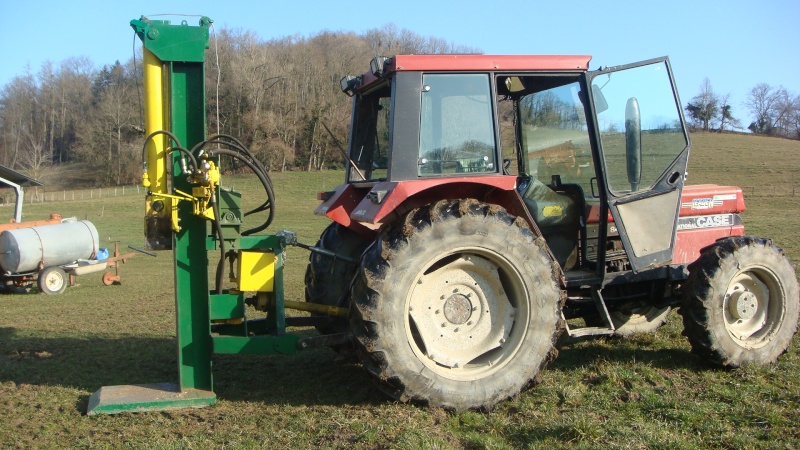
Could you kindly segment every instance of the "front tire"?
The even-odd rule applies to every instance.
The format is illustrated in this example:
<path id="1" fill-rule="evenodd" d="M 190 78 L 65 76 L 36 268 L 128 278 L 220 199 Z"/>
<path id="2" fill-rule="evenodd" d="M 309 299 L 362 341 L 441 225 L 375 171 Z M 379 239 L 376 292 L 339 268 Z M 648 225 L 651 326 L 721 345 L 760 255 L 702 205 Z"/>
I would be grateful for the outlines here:
<path id="1" fill-rule="evenodd" d="M 305 301 L 328 306 L 347 307 L 349 303 L 349 292 L 350 284 L 358 264 L 324 254 L 312 252 L 309 258 L 309 262 L 305 275 Z M 353 231 L 333 221 L 322 233 L 316 247 L 330 251 L 357 261 L 366 246 L 369 242 Z M 345 332 L 349 330 L 347 319 L 334 318 L 332 325 L 318 326 L 317 330 L 322 334 L 329 334 Z"/>
<path id="2" fill-rule="evenodd" d="M 722 366 L 735 367 L 751 364 L 771 364 L 786 351 L 797 328 L 800 291 L 793 267 L 782 251 L 774 246 L 770 240 L 744 236 L 724 238 L 703 250 L 700 258 L 689 267 L 690 273 L 684 293 L 684 303 L 681 309 L 685 327 L 684 334 L 688 337 L 693 351 L 702 357 Z"/>
<path id="3" fill-rule="evenodd" d="M 564 298 L 558 282 L 556 264 L 550 258 L 543 239 L 534 236 L 523 221 L 508 214 L 502 208 L 470 200 L 448 200 L 414 210 L 376 241 L 365 253 L 353 286 L 351 320 L 357 350 L 365 366 L 387 394 L 400 401 L 416 401 L 450 409 L 488 408 L 532 384 L 545 364 L 557 355 L 554 345 L 560 331 L 560 311 Z"/>

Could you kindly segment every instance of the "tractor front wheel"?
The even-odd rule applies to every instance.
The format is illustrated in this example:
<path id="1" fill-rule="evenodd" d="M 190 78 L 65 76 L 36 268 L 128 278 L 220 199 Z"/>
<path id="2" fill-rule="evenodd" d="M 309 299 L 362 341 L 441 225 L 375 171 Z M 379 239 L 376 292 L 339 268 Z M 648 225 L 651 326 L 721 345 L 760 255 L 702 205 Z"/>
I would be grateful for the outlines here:
<path id="1" fill-rule="evenodd" d="M 305 298 L 307 302 L 330 306 L 347 307 L 349 302 L 349 287 L 358 263 L 319 253 L 312 253 L 309 258 L 309 262 L 305 275 Z M 356 233 L 334 222 L 328 225 L 321 235 L 316 247 L 333 252 L 352 260 L 357 260 L 369 242 Z M 331 325 L 316 327 L 321 334 L 329 334 L 348 331 L 348 322 L 344 319 L 335 319 Z"/>
<path id="2" fill-rule="evenodd" d="M 721 240 L 703 250 L 700 258 L 689 267 L 690 275 L 684 290 L 684 303 L 681 309 L 685 328 L 684 333 L 690 341 L 693 351 L 702 357 L 723 366 L 737 367 L 749 364 L 771 364 L 788 348 L 797 327 L 800 291 L 793 267 L 782 251 L 774 246 L 770 240 L 744 236 L 738 236 Z"/>
<path id="3" fill-rule="evenodd" d="M 365 366 L 388 395 L 402 401 L 414 401 L 455 410 L 490 407 L 532 384 L 545 364 L 557 355 L 554 344 L 560 330 L 560 310 L 564 299 L 556 274 L 557 266 L 551 261 L 543 239 L 537 239 L 522 220 L 508 214 L 502 208 L 472 200 L 448 200 L 414 210 L 376 241 L 365 253 L 353 286 L 351 320 L 357 350 Z"/>

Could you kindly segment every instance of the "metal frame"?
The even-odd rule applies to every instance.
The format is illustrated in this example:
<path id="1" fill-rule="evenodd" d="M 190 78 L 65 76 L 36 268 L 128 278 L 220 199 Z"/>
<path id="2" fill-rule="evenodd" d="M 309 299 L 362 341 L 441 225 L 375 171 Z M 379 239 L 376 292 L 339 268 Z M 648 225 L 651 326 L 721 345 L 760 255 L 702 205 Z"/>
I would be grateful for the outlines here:
<path id="1" fill-rule="evenodd" d="M 227 290 L 220 293 L 210 292 L 208 274 L 208 252 L 219 248 L 219 236 L 209 236 L 207 218 L 196 214 L 193 203 L 172 195 L 174 191 L 192 192 L 193 184 L 180 166 L 180 155 L 176 151 L 169 158 L 169 148 L 174 145 L 163 135 L 155 135 L 147 144 L 147 174 L 142 179 L 148 190 L 146 214 L 171 223 L 174 266 L 178 383 L 102 387 L 90 397 L 87 415 L 209 406 L 217 401 L 213 389 L 212 354 L 256 354 L 293 353 L 302 347 L 297 336 L 286 333 L 283 284 L 283 260 L 287 242 L 294 242 L 294 234 L 239 237 L 238 229 L 241 222 L 240 195 L 215 188 L 222 212 L 235 214 L 238 220 L 220 223 L 227 231 L 223 238 L 239 250 L 255 249 L 275 254 L 273 292 L 260 294 L 271 298 L 266 319 L 247 320 L 244 292 Z M 198 26 L 173 25 L 165 21 L 151 21 L 143 17 L 130 23 L 143 42 L 145 55 L 146 132 L 169 131 L 186 148 L 191 148 L 206 139 L 205 115 L 204 52 L 208 44 L 210 19 L 203 17 Z M 150 207 L 155 200 L 166 202 L 161 212 Z"/>

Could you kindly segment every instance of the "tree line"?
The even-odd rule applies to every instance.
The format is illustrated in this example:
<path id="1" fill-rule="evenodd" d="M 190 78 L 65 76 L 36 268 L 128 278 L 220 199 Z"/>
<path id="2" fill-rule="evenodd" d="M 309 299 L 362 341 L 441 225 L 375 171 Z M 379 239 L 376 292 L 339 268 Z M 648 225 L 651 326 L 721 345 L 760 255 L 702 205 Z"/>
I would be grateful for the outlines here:
<path id="1" fill-rule="evenodd" d="M 718 94 L 714 92 L 709 79 L 705 78 L 700 87 L 700 92 L 688 102 L 685 108 L 689 119 L 694 127 L 707 131 L 717 130 L 721 132 L 727 129 L 742 131 L 746 128 L 752 133 L 796 139 L 800 139 L 800 94 L 791 93 L 781 86 L 775 87 L 765 83 L 759 83 L 748 91 L 745 101 L 744 106 L 754 119 L 749 125 L 745 127 L 740 120 L 733 117 L 733 108 L 729 101 L 730 94 Z"/>
<path id="2" fill-rule="evenodd" d="M 206 60 L 207 133 L 225 133 L 239 138 L 271 170 L 313 170 L 340 165 L 341 161 L 333 139 L 324 128 L 326 124 L 339 142 L 346 142 L 351 102 L 339 89 L 341 76 L 366 72 L 370 58 L 401 53 L 482 53 L 480 49 L 461 46 L 439 38 L 422 36 L 390 24 L 361 33 L 325 31 L 309 37 L 293 36 L 264 40 L 249 30 L 223 29 L 213 35 Z M 58 63 L 46 62 L 36 74 L 30 71 L 15 77 L 0 89 L 0 164 L 46 181 L 49 169 L 56 163 L 83 162 L 91 169 L 91 181 L 97 186 L 137 182 L 140 176 L 143 128 L 141 51 L 124 63 L 118 61 L 97 69 L 87 57 L 70 58 Z M 748 128 L 753 132 L 800 139 L 800 96 L 760 83 L 749 92 L 745 105 L 756 119 Z M 693 124 L 706 130 L 745 129 L 733 115 L 728 95 L 717 95 L 706 78 L 699 93 L 685 107 Z"/>
<path id="3" fill-rule="evenodd" d="M 361 33 L 325 31 L 310 37 L 291 36 L 263 41 L 251 30 L 223 29 L 212 36 L 206 59 L 207 128 L 209 134 L 224 133 L 237 137 L 271 170 L 316 170 L 341 164 L 338 150 L 323 124 L 331 130 L 339 142 L 346 142 L 351 105 L 350 99 L 340 92 L 339 79 L 345 75 L 358 75 L 368 70 L 370 58 L 404 53 L 483 53 L 478 49 L 454 44 L 439 38 L 422 36 L 390 24 Z M 96 70 L 88 57 L 70 58 L 57 64 L 47 61 L 36 74 L 28 72 L 14 78 L 0 90 L 0 165 L 24 172 L 37 179 L 45 179 L 53 164 L 82 161 L 91 168 L 91 181 L 97 185 L 123 184 L 137 181 L 140 177 L 144 131 L 141 50 L 137 55 L 124 63 L 116 62 Z"/>

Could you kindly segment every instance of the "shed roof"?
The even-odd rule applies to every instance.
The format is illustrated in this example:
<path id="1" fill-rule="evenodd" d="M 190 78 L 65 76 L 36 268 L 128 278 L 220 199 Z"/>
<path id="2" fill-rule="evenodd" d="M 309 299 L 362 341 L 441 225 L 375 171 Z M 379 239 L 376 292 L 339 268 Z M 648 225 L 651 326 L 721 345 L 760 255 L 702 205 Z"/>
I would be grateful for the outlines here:
<path id="1" fill-rule="evenodd" d="M 0 187 L 13 187 L 6 182 L 16 183 L 15 184 L 26 187 L 31 186 L 43 186 L 43 183 L 33 178 L 27 176 L 9 168 L 0 165 Z"/>

